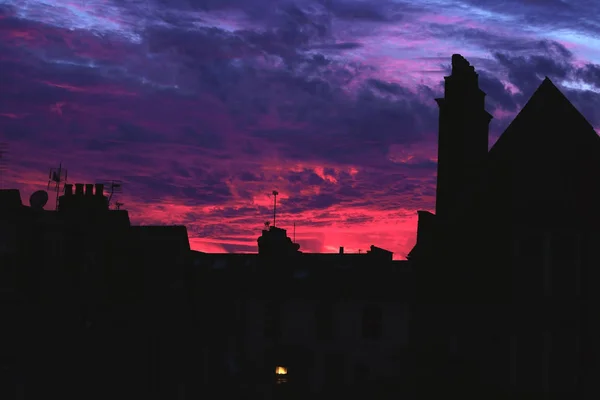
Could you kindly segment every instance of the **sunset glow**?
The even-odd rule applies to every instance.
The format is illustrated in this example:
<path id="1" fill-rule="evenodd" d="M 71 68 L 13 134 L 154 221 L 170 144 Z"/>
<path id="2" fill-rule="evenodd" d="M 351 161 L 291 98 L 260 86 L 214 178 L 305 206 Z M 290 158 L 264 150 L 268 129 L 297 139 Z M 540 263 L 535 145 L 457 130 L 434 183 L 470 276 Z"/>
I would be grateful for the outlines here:
<path id="1" fill-rule="evenodd" d="M 186 224 L 192 249 L 210 252 L 255 252 L 264 221 L 272 221 L 272 191 L 277 189 L 277 226 L 287 229 L 306 252 L 366 251 L 372 244 L 393 251 L 395 259 L 403 259 L 415 243 L 417 210 L 434 210 L 437 149 L 437 104 L 452 53 L 462 53 L 475 67 L 491 114 L 491 145 L 545 76 L 550 77 L 596 129 L 600 129 L 600 60 L 597 25 L 587 17 L 600 14 L 600 1 L 580 8 L 555 0 L 540 2 L 473 0 L 282 1 L 252 0 L 170 2 L 99 0 L 0 0 L 0 141 L 8 144 L 8 159 L 3 177 L 4 187 L 19 188 L 25 204 L 33 191 L 46 188 L 48 169 L 63 162 L 72 183 L 122 179 L 124 192 L 115 197 L 128 210 L 133 224 Z M 54 207 L 53 193 L 46 208 Z"/>

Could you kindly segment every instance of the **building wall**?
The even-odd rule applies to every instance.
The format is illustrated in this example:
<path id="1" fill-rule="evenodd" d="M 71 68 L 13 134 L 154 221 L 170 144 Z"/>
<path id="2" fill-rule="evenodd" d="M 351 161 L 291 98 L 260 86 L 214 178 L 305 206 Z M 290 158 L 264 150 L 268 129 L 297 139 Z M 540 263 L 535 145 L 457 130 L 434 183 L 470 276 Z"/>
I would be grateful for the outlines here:
<path id="1" fill-rule="evenodd" d="M 371 377 L 375 379 L 396 376 L 403 370 L 402 363 L 408 361 L 401 359 L 408 344 L 408 305 L 403 302 L 383 302 L 375 303 L 382 307 L 382 337 L 377 339 L 366 339 L 362 337 L 362 313 L 365 305 L 374 303 L 356 300 L 333 303 L 334 329 L 332 340 L 318 339 L 316 332 L 316 315 L 317 301 L 304 299 L 287 300 L 282 305 L 282 331 L 279 343 L 298 346 L 313 357 L 314 363 L 310 379 L 310 388 L 316 391 L 326 385 L 327 375 L 338 374 L 344 384 L 350 384 L 354 382 L 356 366 L 361 363 L 368 367 Z M 264 335 L 266 300 L 251 300 L 246 303 L 246 313 L 245 317 L 246 329 L 245 335 L 246 357 L 256 361 L 265 372 L 274 371 L 276 365 L 266 365 L 265 355 L 275 342 Z M 342 364 L 335 367 L 331 363 Z M 331 371 L 332 368 L 339 371 Z"/>

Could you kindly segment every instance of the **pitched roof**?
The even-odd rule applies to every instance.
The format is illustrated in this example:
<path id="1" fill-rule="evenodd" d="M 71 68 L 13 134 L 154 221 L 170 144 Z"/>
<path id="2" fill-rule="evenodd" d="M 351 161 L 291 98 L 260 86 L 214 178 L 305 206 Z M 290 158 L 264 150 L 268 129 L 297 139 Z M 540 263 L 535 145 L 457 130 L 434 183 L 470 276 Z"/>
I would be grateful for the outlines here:
<path id="1" fill-rule="evenodd" d="M 600 153 L 600 139 L 591 125 L 549 78 L 545 78 L 526 104 L 500 137 L 489 152 L 491 161 L 510 155 L 502 153 L 511 153 L 524 146 L 528 148 L 524 151 L 531 150 L 530 146 L 537 148 L 545 141 L 552 139 L 559 141 L 571 142 L 576 141 L 581 144 L 598 147 Z"/>
<path id="2" fill-rule="evenodd" d="M 600 181 L 600 138 L 588 121 L 547 77 L 489 152 L 487 175 L 487 187 L 490 202 L 487 209 L 494 209 L 501 213 L 511 213 L 513 220 L 527 219 L 531 224 L 546 224 L 571 223 L 600 224 L 600 210 L 596 206 L 600 200 L 600 187 L 592 183 Z"/>

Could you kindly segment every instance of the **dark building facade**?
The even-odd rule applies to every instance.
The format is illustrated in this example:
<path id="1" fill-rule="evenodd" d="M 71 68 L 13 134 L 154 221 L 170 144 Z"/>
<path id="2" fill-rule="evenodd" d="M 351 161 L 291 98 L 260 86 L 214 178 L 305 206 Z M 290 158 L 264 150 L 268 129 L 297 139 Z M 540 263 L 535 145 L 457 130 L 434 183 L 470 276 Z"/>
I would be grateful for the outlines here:
<path id="1" fill-rule="evenodd" d="M 7 340 L 0 346 L 1 398 L 32 399 L 55 397 L 66 399 L 122 399 L 255 398 L 292 398 L 330 396 L 386 398 L 405 389 L 408 366 L 408 334 L 410 271 L 407 262 L 392 261 L 392 253 L 374 246 L 362 254 L 303 254 L 282 229 L 272 226 L 258 239 L 259 254 L 208 254 L 191 251 L 185 226 L 131 226 L 127 210 L 110 210 L 102 185 L 66 184 L 57 211 L 48 211 L 32 199 L 31 206 L 24 206 L 17 190 L 0 190 L 0 303 Z"/>
<path id="2" fill-rule="evenodd" d="M 409 293 L 411 274 L 407 261 L 392 261 L 392 253 L 372 246 L 371 251 L 361 254 L 324 254 L 302 253 L 281 228 L 271 227 L 259 238 L 259 254 L 196 254 L 196 272 L 201 275 L 198 301 L 205 306 L 200 316 L 207 316 L 212 312 L 227 319 L 212 326 L 212 341 L 215 351 L 208 364 L 218 367 L 224 380 L 237 383 L 245 395 L 255 398 L 317 398 L 344 397 L 395 398 L 406 391 L 410 359 L 408 348 Z"/>
<path id="3" fill-rule="evenodd" d="M 132 398 L 175 398 L 185 385 L 185 352 L 178 346 L 183 342 L 179 338 L 190 320 L 191 303 L 185 287 L 190 250 L 185 227 L 132 227 L 126 210 L 110 210 L 102 185 L 66 185 L 57 211 L 47 211 L 40 206 L 26 207 L 17 190 L 0 190 L 0 291 L 5 339 L 1 348 L 0 362 L 3 372 L 2 398 L 31 399 L 57 397 L 69 399 Z"/>
<path id="4" fill-rule="evenodd" d="M 414 269 L 416 282 L 411 331 L 415 361 L 414 380 L 417 398 L 429 399 L 444 394 L 465 398 L 584 399 L 598 398 L 598 326 L 597 308 L 598 256 L 595 250 L 599 238 L 600 214 L 596 205 L 600 199 L 600 139 L 592 127 L 547 77 L 492 148 L 487 150 L 489 114 L 484 109 L 484 94 L 479 88 L 475 71 L 462 56 L 452 56 L 452 74 L 445 78 L 445 97 L 437 100 L 440 110 L 436 214 L 420 211 L 417 243 L 409 256 Z"/>
<path id="5" fill-rule="evenodd" d="M 0 390 L 3 398 L 32 399 L 59 397 L 65 399 L 144 398 L 149 399 L 236 398 L 346 397 L 435 399 L 442 396 L 472 399 L 597 399 L 600 395 L 596 380 L 600 373 L 597 270 L 600 217 L 600 139 L 595 131 L 547 77 L 493 147 L 488 152 L 488 127 L 490 119 L 475 70 L 461 55 L 452 56 L 452 74 L 445 79 L 445 96 L 437 101 L 440 111 L 436 213 L 420 211 L 416 245 L 405 262 L 393 261 L 391 253 L 374 246 L 364 254 L 304 254 L 282 229 L 270 226 L 258 240 L 259 254 L 208 254 L 191 251 L 185 226 L 131 226 L 126 210 L 110 210 L 102 185 L 66 185 L 57 211 L 46 211 L 36 203 L 27 208 L 16 190 L 0 190 L 0 300 L 4 339 L 0 352 Z"/>

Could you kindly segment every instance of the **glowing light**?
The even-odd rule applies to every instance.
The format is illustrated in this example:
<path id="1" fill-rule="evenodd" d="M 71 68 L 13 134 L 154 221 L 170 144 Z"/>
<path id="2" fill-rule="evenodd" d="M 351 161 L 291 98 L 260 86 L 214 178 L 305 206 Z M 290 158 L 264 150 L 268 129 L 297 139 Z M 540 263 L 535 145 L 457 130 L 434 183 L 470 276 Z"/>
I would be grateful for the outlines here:
<path id="1" fill-rule="evenodd" d="M 287 383 L 287 368 L 282 366 L 278 366 L 275 368 L 276 380 L 276 384 L 283 384 Z"/>
<path id="2" fill-rule="evenodd" d="M 275 373 L 278 375 L 287 375 L 287 368 L 286 368 L 282 366 L 277 366 L 275 370 Z"/>

